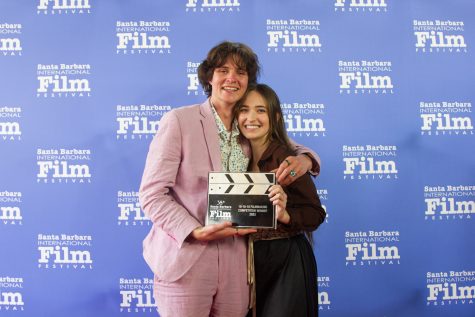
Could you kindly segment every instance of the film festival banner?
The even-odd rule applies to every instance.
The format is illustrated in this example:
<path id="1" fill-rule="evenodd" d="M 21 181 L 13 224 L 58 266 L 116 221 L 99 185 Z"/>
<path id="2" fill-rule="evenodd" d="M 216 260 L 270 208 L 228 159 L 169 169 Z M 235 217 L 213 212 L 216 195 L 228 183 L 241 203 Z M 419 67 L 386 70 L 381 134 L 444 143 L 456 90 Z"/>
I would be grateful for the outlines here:
<path id="1" fill-rule="evenodd" d="M 226 221 L 232 222 L 234 227 L 249 228 L 276 228 L 275 208 L 269 199 L 269 188 L 275 184 L 275 173 L 232 173 L 210 172 L 208 179 L 208 208 L 206 224 L 214 224 Z"/>
<path id="2" fill-rule="evenodd" d="M 368 316 L 421 317 L 475 317 L 475 255 L 472 236 L 475 231 L 475 171 L 474 90 L 475 0 L 442 1 L 430 0 L 147 0 L 125 1 L 75 0 L 0 1 L 0 317 L 115 317 L 158 316 L 153 287 L 154 275 L 142 257 L 142 242 L 157 220 L 148 218 L 141 206 L 139 187 L 150 142 L 159 130 L 162 116 L 179 107 L 203 103 L 208 96 L 200 84 L 198 69 L 210 48 L 224 40 L 247 43 L 256 53 L 263 68 L 258 81 L 270 85 L 279 96 L 286 129 L 291 140 L 313 149 L 321 158 L 321 173 L 313 180 L 328 218 L 313 234 L 313 246 L 318 268 L 317 290 L 320 317 Z M 197 170 L 195 176 L 209 182 L 209 206 L 202 207 L 208 224 L 229 220 L 237 227 L 272 228 L 277 223 L 267 194 L 276 177 L 268 173 L 213 173 Z"/>

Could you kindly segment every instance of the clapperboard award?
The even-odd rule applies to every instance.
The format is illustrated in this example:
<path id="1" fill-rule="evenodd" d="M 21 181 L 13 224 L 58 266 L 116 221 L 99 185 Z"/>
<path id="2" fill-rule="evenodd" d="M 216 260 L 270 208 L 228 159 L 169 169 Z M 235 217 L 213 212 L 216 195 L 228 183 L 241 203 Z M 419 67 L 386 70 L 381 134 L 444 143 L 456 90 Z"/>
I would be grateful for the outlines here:
<path id="1" fill-rule="evenodd" d="M 255 173 L 251 172 L 241 173 L 215 172 L 210 172 L 208 179 L 208 210 L 206 220 L 206 224 L 214 224 L 226 221 L 232 222 L 234 227 L 257 228 L 275 228 L 277 223 L 275 217 L 275 208 L 269 200 L 268 193 L 271 186 L 275 184 L 275 173 Z"/>

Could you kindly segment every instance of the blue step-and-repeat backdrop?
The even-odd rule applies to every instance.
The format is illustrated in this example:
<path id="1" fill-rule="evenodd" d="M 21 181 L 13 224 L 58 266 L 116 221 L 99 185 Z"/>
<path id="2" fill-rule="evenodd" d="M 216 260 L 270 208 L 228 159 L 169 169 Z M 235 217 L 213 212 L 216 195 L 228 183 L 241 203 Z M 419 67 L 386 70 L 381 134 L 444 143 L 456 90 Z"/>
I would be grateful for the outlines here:
<path id="1" fill-rule="evenodd" d="M 151 227 L 138 203 L 137 194 L 148 147 L 163 114 L 176 107 L 202 102 L 206 97 L 197 81 L 197 67 L 211 47 L 224 40 L 245 42 L 258 53 L 264 69 L 260 80 L 276 89 L 282 99 L 288 133 L 296 141 L 314 149 L 322 158 L 322 174 L 314 180 L 329 217 L 314 235 L 319 274 L 318 286 L 320 316 L 475 316 L 475 183 L 474 88 L 475 2 L 471 0 L 307 0 L 280 1 L 266 0 L 16 0 L 0 0 L 0 315 L 37 317 L 88 316 L 157 316 L 152 293 L 152 274 L 142 258 L 141 242 Z"/>

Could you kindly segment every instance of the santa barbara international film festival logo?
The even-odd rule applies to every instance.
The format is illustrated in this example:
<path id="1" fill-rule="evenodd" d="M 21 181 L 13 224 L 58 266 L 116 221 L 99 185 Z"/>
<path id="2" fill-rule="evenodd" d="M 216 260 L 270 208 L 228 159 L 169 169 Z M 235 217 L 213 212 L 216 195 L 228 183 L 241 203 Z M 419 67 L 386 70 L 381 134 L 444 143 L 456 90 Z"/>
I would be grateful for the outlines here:
<path id="1" fill-rule="evenodd" d="M 93 239 L 91 235 L 82 235 L 74 234 L 70 235 L 66 234 L 44 234 L 40 233 L 38 236 L 37 246 L 38 244 L 38 268 L 45 269 L 93 269 L 93 261 L 91 253 L 91 248 Z"/>
<path id="2" fill-rule="evenodd" d="M 42 14 L 45 15 L 52 14 L 50 15 L 73 14 L 87 14 L 91 13 L 91 9 L 90 0 L 38 0 L 37 11 L 38 15 Z"/>
<path id="3" fill-rule="evenodd" d="M 427 289 L 426 306 L 432 306 L 443 307 L 450 309 L 449 307 L 453 305 L 466 305 L 475 303 L 475 270 L 463 270 L 460 271 L 426 272 L 426 279 Z"/>
<path id="4" fill-rule="evenodd" d="M 435 186 L 424 186 L 425 219 L 426 220 L 440 220 L 471 219 L 475 212 L 475 185 L 439 185 Z"/>
<path id="5" fill-rule="evenodd" d="M 118 126 L 116 133 L 116 140 L 133 140 L 152 139 L 158 130 L 160 120 L 165 113 L 171 110 L 171 106 L 167 105 L 117 105 L 116 110 L 116 119 Z"/>
<path id="6" fill-rule="evenodd" d="M 188 81 L 187 91 L 187 95 L 190 96 L 204 96 L 206 95 L 204 91 L 201 87 L 199 82 L 198 73 L 198 68 L 200 64 L 200 62 L 194 62 L 188 61 L 186 65 L 186 73 Z"/>
<path id="7" fill-rule="evenodd" d="M 62 148 L 58 149 L 44 149 L 38 148 L 36 154 L 37 164 L 38 168 L 37 179 L 37 183 L 91 183 L 92 176 L 90 170 L 91 154 L 92 154 L 90 149 L 66 149 Z"/>
<path id="8" fill-rule="evenodd" d="M 317 34 L 320 30 L 320 20 L 286 19 L 278 20 L 266 19 L 267 41 L 267 52 L 276 53 L 318 53 L 322 52 L 322 45 L 319 35 Z"/>
<path id="9" fill-rule="evenodd" d="M 151 222 L 145 215 L 144 211 L 141 208 L 137 191 L 121 191 L 121 190 L 117 192 L 117 203 L 119 214 L 117 220 L 119 226 L 150 226 Z"/>
<path id="10" fill-rule="evenodd" d="M 343 179 L 348 180 L 379 180 L 398 179 L 398 171 L 396 162 L 397 152 L 397 146 L 393 145 L 359 145 L 353 146 L 347 145 L 343 145 L 342 151 L 344 166 L 343 175 Z"/>
<path id="11" fill-rule="evenodd" d="M 322 118 L 325 113 L 325 105 L 317 103 L 303 103 L 293 102 L 291 103 L 282 103 L 281 106 L 287 131 L 291 137 L 296 137 L 295 136 L 312 138 L 321 136 L 322 137 L 326 137 L 326 129 Z"/>
<path id="12" fill-rule="evenodd" d="M 171 23 L 167 21 L 116 21 L 116 34 L 117 38 L 116 53 L 124 55 L 129 54 L 146 54 L 151 55 L 170 54 L 172 47 L 170 43 L 170 39 L 168 35 L 171 27 Z"/>
<path id="13" fill-rule="evenodd" d="M 120 312 L 132 313 L 157 312 L 156 304 L 153 295 L 153 278 L 119 278 L 120 300 L 121 298 L 120 307 Z"/>
<path id="14" fill-rule="evenodd" d="M 400 264 L 400 256 L 399 251 L 400 235 L 399 231 L 361 231 L 357 232 L 345 231 L 346 262 L 346 266 L 366 266 L 389 265 L 396 265 Z"/>
<path id="15" fill-rule="evenodd" d="M 415 39 L 415 51 L 419 53 L 467 53 L 467 45 L 465 41 L 464 34 L 465 30 L 464 29 L 465 25 L 463 21 L 437 20 L 413 20 L 413 28 Z"/>
<path id="16" fill-rule="evenodd" d="M 330 298 L 329 293 L 331 289 L 330 282 L 330 277 L 328 276 L 318 276 L 317 278 L 318 292 L 318 302 L 319 310 L 330 310 L 331 308 L 331 302 Z"/>
<path id="17" fill-rule="evenodd" d="M 451 102 L 447 101 L 427 102 L 423 102 L 419 102 L 421 124 L 420 131 L 422 136 L 457 136 L 474 135 L 474 130 L 472 118 L 472 106 L 471 102 Z"/>
<path id="18" fill-rule="evenodd" d="M 0 141 L 6 141 L 4 142 L 13 141 L 20 141 L 22 134 L 20 123 L 22 116 L 22 108 L 15 106 L 0 106 Z"/>
<path id="19" fill-rule="evenodd" d="M 36 97 L 41 98 L 57 98 L 80 97 L 91 97 L 91 89 L 89 79 L 91 75 L 91 65 L 87 64 L 51 64 L 47 65 L 41 64 L 37 64 L 37 74 L 38 84 Z"/>
<path id="20" fill-rule="evenodd" d="M 231 13 L 240 11 L 240 5 L 239 0 L 186 0 L 185 9 L 186 12 L 198 12 L 203 13 L 208 12 L 212 12 L 219 13 L 217 12 Z"/>
<path id="21" fill-rule="evenodd" d="M 3 225 L 22 225 L 23 218 L 21 209 L 22 199 L 22 192 L 10 191 L 6 190 L 4 191 L 0 191 L 0 223 Z"/>
<path id="22" fill-rule="evenodd" d="M 366 12 L 370 13 L 375 12 L 377 13 L 382 12 L 387 12 L 388 10 L 387 0 L 335 0 L 334 7 L 335 12 Z"/>
<path id="23" fill-rule="evenodd" d="M 393 82 L 391 77 L 392 67 L 392 61 L 368 61 L 364 60 L 358 61 L 339 61 L 338 63 L 338 68 L 340 80 L 339 93 L 342 94 L 393 94 Z"/>
<path id="24" fill-rule="evenodd" d="M 0 276 L 0 312 L 17 311 L 24 311 L 24 306 L 25 304 L 23 300 L 24 278 L 20 277 Z"/>
<path id="25" fill-rule="evenodd" d="M 21 38 L 20 38 L 22 31 L 22 25 L 20 24 L 0 23 L 0 56 L 21 56 L 22 54 Z"/>

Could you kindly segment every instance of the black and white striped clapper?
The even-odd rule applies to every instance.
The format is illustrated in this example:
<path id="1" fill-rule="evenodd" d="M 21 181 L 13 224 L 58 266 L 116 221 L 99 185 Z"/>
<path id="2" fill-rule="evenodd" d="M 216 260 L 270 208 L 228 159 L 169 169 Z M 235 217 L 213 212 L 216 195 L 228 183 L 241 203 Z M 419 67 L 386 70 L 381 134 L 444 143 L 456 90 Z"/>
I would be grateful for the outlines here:
<path id="1" fill-rule="evenodd" d="M 209 172 L 209 194 L 234 195 L 241 195 L 245 194 L 250 195 L 267 195 L 271 186 L 275 184 L 275 173 L 235 173 Z"/>

